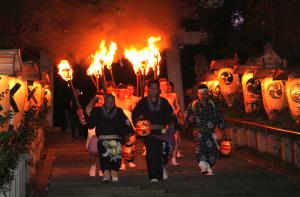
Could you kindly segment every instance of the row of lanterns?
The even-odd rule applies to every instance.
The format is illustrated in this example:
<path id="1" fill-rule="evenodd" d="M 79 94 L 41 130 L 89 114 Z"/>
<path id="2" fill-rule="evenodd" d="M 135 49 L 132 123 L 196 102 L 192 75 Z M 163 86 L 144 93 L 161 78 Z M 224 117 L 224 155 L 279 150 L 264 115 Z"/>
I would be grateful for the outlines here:
<path id="1" fill-rule="evenodd" d="M 46 98 L 47 104 L 47 108 L 51 108 L 51 92 L 50 88 L 44 88 L 42 84 L 38 81 L 25 81 L 19 78 L 5 75 L 0 75 L 0 91 L 1 95 L 0 102 L 0 106 L 1 110 L 0 113 L 4 118 L 8 112 L 11 112 L 11 118 L 8 123 L 13 126 L 14 130 L 17 130 L 20 126 L 21 122 L 23 118 L 24 112 L 28 110 L 30 106 L 41 108 Z M 8 130 L 8 124 L 7 124 L 0 128 L 0 132 Z"/>
<path id="2" fill-rule="evenodd" d="M 254 73 L 260 70 L 245 68 L 240 79 L 239 74 L 234 68 L 224 67 L 215 71 L 215 79 L 202 82 L 207 84 L 214 98 L 222 96 L 229 107 L 233 105 L 239 95 L 243 93 L 245 113 L 249 113 L 255 111 L 259 111 L 263 106 L 270 120 L 275 119 L 277 114 L 287 107 L 289 107 L 292 117 L 298 122 L 300 122 L 300 78 L 296 78 L 294 73 L 290 73 L 287 80 L 278 80 L 274 79 L 274 70 L 262 70 L 263 76 L 260 77 Z"/>
<path id="3" fill-rule="evenodd" d="M 5 64 L 9 59 L 7 54 L 3 55 L 0 52 L 0 64 L 3 63 L 7 67 L 0 67 L 5 68 L 0 73 L 0 115 L 5 118 L 10 112 L 10 118 L 5 124 L 0 126 L 0 133 L 8 130 L 9 126 L 12 126 L 15 131 L 20 127 L 23 117 L 24 113 L 32 106 L 40 108 L 42 107 L 51 108 L 51 90 L 50 85 L 44 84 L 38 76 L 37 71 L 30 70 L 30 72 L 26 71 L 19 70 L 13 74 L 8 73 L 12 66 L 7 66 L 10 64 Z M 21 67 L 26 66 L 31 67 L 31 65 L 23 65 L 22 61 L 18 62 L 18 64 Z M 34 75 L 31 74 L 34 72 Z"/>

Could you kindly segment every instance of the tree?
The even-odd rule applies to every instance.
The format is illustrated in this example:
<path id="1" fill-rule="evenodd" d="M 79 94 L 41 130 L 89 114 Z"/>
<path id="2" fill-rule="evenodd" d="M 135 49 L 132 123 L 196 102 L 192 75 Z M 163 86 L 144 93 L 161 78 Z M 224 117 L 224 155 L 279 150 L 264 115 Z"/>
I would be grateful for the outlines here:
<path id="1" fill-rule="evenodd" d="M 39 50 L 47 48 L 47 45 L 51 47 L 51 42 L 57 42 L 57 39 L 64 44 L 64 40 L 73 38 L 79 31 L 74 31 L 75 27 L 73 26 L 73 22 L 80 19 L 80 15 L 90 12 L 92 14 L 96 14 L 106 9 L 113 9 L 118 12 L 120 9 L 117 5 L 115 0 L 51 0 L 11 0 L 9 1 L 0 1 L 0 24 L 1 28 L 0 35 L 0 48 L 8 49 L 10 48 L 31 49 L 35 49 Z"/>
<path id="2" fill-rule="evenodd" d="M 210 35 L 210 40 L 208 44 L 208 48 L 211 55 L 221 58 L 231 56 L 236 50 L 244 63 L 248 57 L 263 55 L 263 46 L 267 43 L 271 42 L 276 50 L 281 56 L 289 61 L 291 66 L 299 64 L 300 62 L 299 54 L 300 50 L 300 29 L 299 25 L 300 19 L 300 2 L 296 0 L 285 0 L 281 1 L 271 0 L 249 0 L 245 1 L 235 0 L 220 1 L 210 0 L 195 0 L 193 5 L 195 14 L 198 17 L 199 23 Z M 240 25 L 234 25 L 235 17 L 241 17 L 243 21 Z M 211 1 L 215 2 L 215 4 L 209 2 Z M 208 5 L 214 5 L 209 7 Z"/>

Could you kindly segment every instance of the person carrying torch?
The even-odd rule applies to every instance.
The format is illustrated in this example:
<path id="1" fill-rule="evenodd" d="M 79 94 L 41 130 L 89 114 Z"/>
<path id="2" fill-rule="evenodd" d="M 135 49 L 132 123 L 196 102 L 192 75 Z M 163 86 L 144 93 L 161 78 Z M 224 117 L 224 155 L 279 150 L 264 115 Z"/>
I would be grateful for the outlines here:
<path id="1" fill-rule="evenodd" d="M 84 137 L 83 134 L 84 136 L 80 123 L 79 125 L 79 120 L 81 124 L 84 125 L 86 124 L 85 119 L 82 108 L 79 102 L 78 98 L 80 94 L 80 92 L 77 88 L 75 91 L 72 81 L 73 75 L 73 71 L 68 61 L 66 60 L 61 60 L 59 64 L 58 65 L 59 72 L 58 73 L 67 83 L 71 90 L 71 91 L 73 98 L 73 99 L 70 104 L 71 110 L 72 108 L 75 115 L 73 117 L 73 125 L 76 124 L 78 129 L 79 129 L 79 135 L 82 135 L 79 137 Z M 76 132 L 74 127 L 73 129 L 72 127 L 72 136 L 73 138 L 77 138 L 78 137 L 76 133 L 73 132 Z M 76 115 L 77 112 L 77 117 Z"/>

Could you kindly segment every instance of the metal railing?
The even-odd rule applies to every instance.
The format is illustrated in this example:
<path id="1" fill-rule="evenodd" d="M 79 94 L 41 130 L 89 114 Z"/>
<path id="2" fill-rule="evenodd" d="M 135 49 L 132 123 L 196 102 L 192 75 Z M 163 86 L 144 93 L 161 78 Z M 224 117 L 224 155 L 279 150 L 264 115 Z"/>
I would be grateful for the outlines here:
<path id="1" fill-rule="evenodd" d="M 258 127 L 271 130 L 275 131 L 279 131 L 279 132 L 291 134 L 300 136 L 300 130 L 299 132 L 291 130 L 283 129 L 279 128 L 266 125 L 254 122 L 237 119 L 231 118 L 225 118 L 226 121 L 236 123 L 244 124 L 246 125 Z"/>

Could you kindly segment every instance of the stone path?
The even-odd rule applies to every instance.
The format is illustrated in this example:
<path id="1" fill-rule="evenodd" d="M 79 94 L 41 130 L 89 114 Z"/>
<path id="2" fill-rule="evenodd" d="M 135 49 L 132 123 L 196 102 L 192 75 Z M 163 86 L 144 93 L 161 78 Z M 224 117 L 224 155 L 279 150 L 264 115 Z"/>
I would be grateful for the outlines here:
<path id="1" fill-rule="evenodd" d="M 132 197 L 139 196 L 143 197 L 166 196 L 174 197 L 203 196 L 284 196 L 300 196 L 300 186 L 290 180 L 287 175 L 275 173 L 264 169 L 256 165 L 252 165 L 234 154 L 229 159 L 225 158 L 220 158 L 217 162 L 215 168 L 216 175 L 209 177 L 201 175 L 194 158 L 193 151 L 193 142 L 187 139 L 183 140 L 183 147 L 182 151 L 185 157 L 179 160 L 182 166 L 168 166 L 169 179 L 167 182 L 155 183 L 149 183 L 146 176 L 145 162 L 140 150 L 136 161 L 137 166 L 120 173 L 120 182 L 106 184 L 101 182 L 101 177 L 92 178 L 88 176 L 88 157 L 84 140 L 72 140 L 68 135 L 61 133 L 51 133 L 52 138 L 50 146 L 55 147 L 55 157 L 49 184 L 48 197 L 77 197 L 81 196 L 94 197 Z M 139 150 L 142 148 L 140 143 Z"/>

